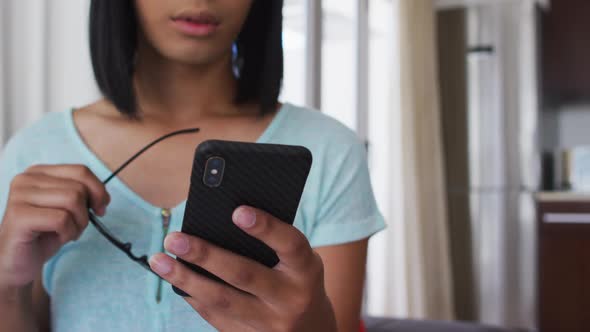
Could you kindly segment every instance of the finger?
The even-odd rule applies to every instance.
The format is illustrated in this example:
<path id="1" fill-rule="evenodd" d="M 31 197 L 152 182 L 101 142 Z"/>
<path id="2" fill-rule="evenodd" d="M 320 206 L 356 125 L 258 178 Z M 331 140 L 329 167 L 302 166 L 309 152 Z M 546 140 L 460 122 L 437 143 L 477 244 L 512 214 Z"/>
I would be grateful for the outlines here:
<path id="1" fill-rule="evenodd" d="M 29 168 L 26 172 L 47 174 L 55 177 L 74 180 L 83 184 L 88 190 L 90 199 L 88 203 L 91 208 L 99 214 L 103 214 L 104 210 L 110 201 L 110 196 L 106 190 L 105 185 L 86 166 L 80 165 L 37 165 Z"/>
<path id="2" fill-rule="evenodd" d="M 298 269 L 307 265 L 314 257 L 313 251 L 305 235 L 291 225 L 281 221 L 267 213 L 263 211 L 249 207 L 243 206 L 234 211 L 233 218 L 235 224 L 249 234 L 259 239 L 273 249 L 279 257 L 281 265 Z"/>
<path id="3" fill-rule="evenodd" d="M 280 285 L 284 285 L 288 281 L 281 274 L 257 262 L 213 245 L 199 238 L 186 235 L 182 233 L 171 233 L 165 240 L 165 248 L 170 252 L 179 257 L 185 261 L 201 267 L 222 279 L 229 284 L 239 289 L 263 299 L 267 301 L 277 297 L 277 294 L 280 290 Z"/>
<path id="4" fill-rule="evenodd" d="M 199 303 L 202 310 L 219 312 L 234 319 L 242 321 L 258 321 L 262 320 L 264 313 L 263 303 L 254 296 L 241 292 L 227 285 L 211 280 L 196 273 L 184 265 L 165 254 L 160 253 L 151 257 L 149 261 L 151 268 L 159 275 L 173 285 L 190 295 L 193 299 Z"/>
<path id="5" fill-rule="evenodd" d="M 77 220 L 82 228 L 86 227 L 88 220 L 87 204 L 89 195 L 88 188 L 80 182 L 74 180 L 50 176 L 42 173 L 25 173 L 19 176 L 24 177 L 22 188 L 17 192 L 24 193 L 20 198 L 28 201 L 30 193 L 49 191 L 59 197 L 63 198 L 66 203 L 65 207 L 71 206 L 70 211 L 79 217 Z M 42 199 L 37 203 L 42 206 Z M 60 191 L 64 195 L 59 195 Z M 55 206 L 46 206 L 50 208 Z M 77 214 L 75 210 L 79 212 Z"/>
<path id="6" fill-rule="evenodd" d="M 88 209 L 86 205 L 87 198 L 87 194 L 83 191 L 67 188 L 48 188 L 42 189 L 28 188 L 20 190 L 18 195 L 22 195 L 21 201 L 32 206 L 43 208 L 51 208 L 67 210 L 74 218 L 73 218 L 80 232 L 84 231 L 88 224 Z"/>
<path id="7" fill-rule="evenodd" d="M 17 223 L 18 227 L 26 227 L 25 237 L 24 241 L 31 241 L 37 237 L 41 233 L 54 233 L 58 235 L 59 239 L 62 244 L 72 241 L 78 238 L 81 233 L 72 216 L 69 211 L 60 209 L 48 208 L 43 208 L 22 204 L 17 204 L 10 212 L 26 221 L 26 223 Z"/>

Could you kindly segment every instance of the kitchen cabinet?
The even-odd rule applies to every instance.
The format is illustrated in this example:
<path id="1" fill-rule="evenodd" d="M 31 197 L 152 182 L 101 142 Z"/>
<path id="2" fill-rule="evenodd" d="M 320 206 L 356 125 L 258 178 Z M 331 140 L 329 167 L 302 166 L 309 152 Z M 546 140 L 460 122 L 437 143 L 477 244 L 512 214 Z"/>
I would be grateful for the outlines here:
<path id="1" fill-rule="evenodd" d="M 543 96 L 547 104 L 558 105 L 575 102 L 590 101 L 590 51 L 590 0 L 558 0 L 551 2 L 549 9 L 540 11 L 541 35 L 541 56 Z"/>
<path id="2" fill-rule="evenodd" d="M 590 196 L 586 197 L 567 194 L 546 194 L 539 197 L 538 204 L 538 319 L 540 332 L 585 332 L 590 331 Z"/>

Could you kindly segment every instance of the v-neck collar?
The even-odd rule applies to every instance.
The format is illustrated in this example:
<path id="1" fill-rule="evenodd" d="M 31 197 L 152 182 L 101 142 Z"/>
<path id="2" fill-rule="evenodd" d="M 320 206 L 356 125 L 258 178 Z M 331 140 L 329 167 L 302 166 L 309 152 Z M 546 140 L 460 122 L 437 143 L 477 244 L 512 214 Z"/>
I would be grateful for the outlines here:
<path id="1" fill-rule="evenodd" d="M 65 115 L 66 126 L 69 135 L 75 144 L 83 154 L 87 160 L 89 165 L 96 172 L 96 176 L 102 179 L 106 179 L 113 172 L 85 142 L 77 128 L 74 119 L 74 108 L 70 108 Z M 150 214 L 156 215 L 160 215 L 163 208 L 155 205 L 146 200 L 133 190 L 117 176 L 112 179 L 109 183 L 135 204 L 145 210 Z M 256 143 L 268 143 L 279 127 L 283 119 L 290 108 L 290 104 L 286 103 L 279 109 L 270 123 L 257 140 Z M 187 200 L 186 199 L 171 209 L 173 213 L 184 208 Z"/>

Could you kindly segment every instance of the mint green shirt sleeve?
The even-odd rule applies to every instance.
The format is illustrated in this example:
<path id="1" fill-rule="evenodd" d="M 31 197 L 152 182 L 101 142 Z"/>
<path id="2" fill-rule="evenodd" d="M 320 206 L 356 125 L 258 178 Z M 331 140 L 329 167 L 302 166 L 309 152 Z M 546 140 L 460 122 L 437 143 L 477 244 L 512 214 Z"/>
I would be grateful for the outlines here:
<path id="1" fill-rule="evenodd" d="M 324 170 L 320 188 L 318 205 L 316 218 L 309 239 L 313 247 L 334 245 L 352 242 L 365 239 L 385 228 L 385 221 L 377 206 L 371 184 L 365 146 L 356 136 L 346 135 L 342 141 L 333 144 L 321 155 Z"/>

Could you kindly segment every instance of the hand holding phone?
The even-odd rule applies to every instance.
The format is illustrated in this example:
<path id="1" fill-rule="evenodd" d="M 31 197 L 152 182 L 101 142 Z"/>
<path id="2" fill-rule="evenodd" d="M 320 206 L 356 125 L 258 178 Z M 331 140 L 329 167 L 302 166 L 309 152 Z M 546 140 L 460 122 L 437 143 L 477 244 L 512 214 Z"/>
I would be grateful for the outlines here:
<path id="1" fill-rule="evenodd" d="M 232 215 L 238 206 L 249 206 L 260 209 L 288 224 L 293 224 L 299 204 L 312 163 L 312 156 L 310 151 L 304 147 L 281 145 L 218 141 L 205 141 L 196 149 L 191 178 L 190 190 L 184 217 L 182 232 L 205 240 L 212 244 L 256 261 L 268 267 L 274 267 L 279 261 L 277 255 L 268 245 L 244 232 L 232 222 Z M 200 267 L 178 259 L 193 270 L 218 281 L 224 281 Z"/>
<path id="2" fill-rule="evenodd" d="M 199 266 L 224 280 L 224 284 L 202 276 L 183 264 L 164 254 L 158 254 L 150 261 L 154 270 L 170 283 L 186 291 L 185 301 L 206 320 L 218 330 L 227 331 L 336 331 L 336 321 L 332 306 L 324 286 L 323 263 L 318 254 L 314 252 L 304 234 L 294 227 L 261 210 L 242 206 L 234 212 L 232 222 L 244 232 L 269 246 L 278 256 L 280 264 L 273 269 L 250 259 L 214 245 L 200 238 L 181 233 L 173 233 L 166 238 L 165 248 L 186 262 Z"/>
<path id="3" fill-rule="evenodd" d="M 182 233 L 169 234 L 165 242 L 165 249 L 178 256 L 176 261 L 164 254 L 156 254 L 150 262 L 154 270 L 170 283 L 202 317 L 219 330 L 238 331 L 274 331 L 281 330 L 336 331 L 336 325 L 334 313 L 324 287 L 323 265 L 321 259 L 313 250 L 304 234 L 292 226 L 312 161 L 311 153 L 303 147 L 214 141 L 204 143 L 197 149 Z"/>

